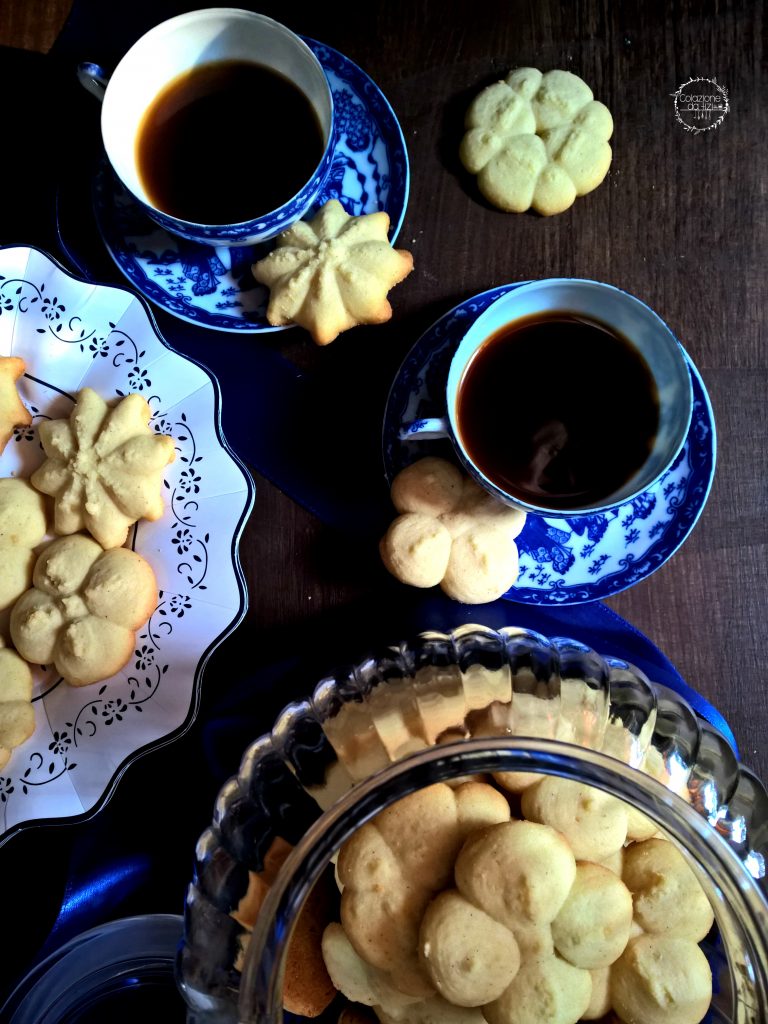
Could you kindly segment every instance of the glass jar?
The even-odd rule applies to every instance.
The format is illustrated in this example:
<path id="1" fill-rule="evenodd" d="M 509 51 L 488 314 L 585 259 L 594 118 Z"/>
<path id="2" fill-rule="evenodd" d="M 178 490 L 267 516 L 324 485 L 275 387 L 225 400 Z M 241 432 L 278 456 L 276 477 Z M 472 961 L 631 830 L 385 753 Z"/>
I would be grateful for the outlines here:
<path id="1" fill-rule="evenodd" d="M 198 843 L 195 879 L 188 893 L 185 943 L 179 961 L 179 982 L 197 1021 L 281 1022 L 282 971 L 292 925 L 304 901 L 337 849 L 358 827 L 394 801 L 424 786 L 469 774 L 503 771 L 543 772 L 586 783 L 629 802 L 653 819 L 688 857 L 714 907 L 719 935 L 704 948 L 715 976 L 711 1020 L 749 1024 L 768 1021 L 768 908 L 765 873 L 768 850 L 768 796 L 759 781 L 739 763 L 725 738 L 673 691 L 648 681 L 641 672 L 619 659 L 603 658 L 575 640 L 549 639 L 528 631 L 465 626 L 448 633 L 428 632 L 319 683 L 311 698 L 286 707 L 271 733 L 248 748 L 238 775 L 224 786 L 217 801 L 213 823 Z M 251 937 L 243 942 L 232 914 L 248 886 L 248 871 L 259 871 L 275 835 L 295 844 L 267 895 Z"/>

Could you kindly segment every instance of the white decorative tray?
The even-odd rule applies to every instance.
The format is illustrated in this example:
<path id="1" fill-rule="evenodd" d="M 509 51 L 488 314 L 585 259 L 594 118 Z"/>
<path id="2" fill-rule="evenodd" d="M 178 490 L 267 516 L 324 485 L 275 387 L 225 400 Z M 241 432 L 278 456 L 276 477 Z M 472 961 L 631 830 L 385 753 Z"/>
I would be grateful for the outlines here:
<path id="1" fill-rule="evenodd" d="M 19 382 L 20 396 L 33 415 L 32 426 L 17 429 L 0 457 L 0 477 L 28 476 L 44 459 L 35 429 L 41 420 L 68 416 L 78 390 L 87 385 L 109 400 L 135 391 L 145 396 L 152 410 L 151 428 L 176 438 L 176 459 L 166 472 L 166 513 L 156 522 L 139 521 L 126 542 L 151 563 L 158 579 L 159 603 L 147 624 L 137 632 L 135 654 L 119 674 L 104 682 L 77 689 L 60 680 L 53 669 L 34 668 L 35 735 L 15 750 L 0 776 L 0 845 L 22 827 L 37 823 L 90 817 L 108 800 L 125 768 L 140 754 L 181 735 L 195 719 L 203 670 L 210 654 L 244 617 L 248 597 L 238 559 L 238 542 L 253 503 L 254 485 L 247 471 L 228 446 L 221 429 L 219 385 L 209 371 L 171 349 L 161 337 L 143 301 L 126 289 L 96 285 L 74 278 L 41 251 L 27 247 L 0 248 L 0 355 L 20 356 L 26 361 L 26 374 Z M 6 623 L 0 620 L 0 631 L 7 635 Z"/>

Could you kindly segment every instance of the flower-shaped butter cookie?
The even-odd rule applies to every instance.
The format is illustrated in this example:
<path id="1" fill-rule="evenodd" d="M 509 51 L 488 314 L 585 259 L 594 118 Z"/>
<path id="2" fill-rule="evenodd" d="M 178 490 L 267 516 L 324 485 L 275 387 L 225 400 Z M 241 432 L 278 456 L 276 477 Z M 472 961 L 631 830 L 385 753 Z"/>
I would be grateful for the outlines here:
<path id="1" fill-rule="evenodd" d="M 439 585 L 449 597 L 467 604 L 483 603 L 497 599 L 514 584 L 518 573 L 518 554 L 515 540 L 525 524 L 525 513 L 500 503 L 445 460 L 427 456 L 400 472 L 392 483 L 392 500 L 400 514 L 391 525 L 380 545 L 382 559 L 387 569 L 404 583 L 423 588 Z"/>
<path id="2" fill-rule="evenodd" d="M 519 68 L 500 81 L 484 89 L 471 104 L 465 121 L 466 131 L 460 147 L 460 157 L 467 170 L 476 175 L 481 193 L 495 206 L 505 211 L 522 212 L 532 207 L 542 215 L 556 214 L 570 207 L 576 198 L 593 190 L 603 181 L 611 162 L 611 149 L 608 142 L 614 128 L 611 114 L 603 104 L 594 100 L 592 91 L 580 78 L 566 71 L 554 70 L 543 74 L 534 68 Z"/>
<path id="3" fill-rule="evenodd" d="M 141 556 L 123 547 L 104 552 L 94 540 L 82 535 L 57 539 L 43 551 L 35 564 L 32 588 L 21 596 L 11 612 L 11 636 L 18 651 L 25 660 L 34 664 L 54 665 L 61 676 L 72 685 L 86 685 L 112 676 L 127 663 L 135 646 L 135 632 L 149 617 L 157 603 L 157 586 L 152 568 Z"/>
<path id="4" fill-rule="evenodd" d="M 22 403 L 17 392 L 16 382 L 25 372 L 25 361 L 18 357 L 0 357 L 0 454 L 5 447 L 13 432 L 13 426 L 29 426 L 32 421 L 31 415 Z"/>
<path id="5" fill-rule="evenodd" d="M 341 925 L 358 955 L 388 976 L 388 983 L 407 995 L 430 997 L 435 989 L 419 956 L 419 929 L 426 907 L 438 891 L 450 883 L 455 858 L 469 832 L 509 819 L 510 813 L 506 800 L 490 785 L 470 782 L 453 789 L 442 782 L 415 792 L 380 813 L 374 820 L 362 826 L 341 849 L 337 869 L 341 886 Z"/>
<path id="6" fill-rule="evenodd" d="M 559 831 L 567 839 L 577 859 L 599 863 L 610 857 L 622 848 L 627 836 L 627 804 L 613 796 L 586 784 L 554 776 L 544 776 L 540 782 L 524 791 L 521 798 L 522 813 L 527 819 L 547 825 Z"/>
<path id="7" fill-rule="evenodd" d="M 23 479 L 1 479 L 0 484 L 0 612 L 9 608 L 30 585 L 35 558 L 34 548 L 42 542 L 46 532 L 44 498 Z"/>
<path id="8" fill-rule="evenodd" d="M 672 843 L 663 839 L 653 838 L 645 841 L 633 843 L 626 848 L 622 876 L 633 897 L 635 919 L 645 932 L 684 937 L 697 942 L 705 938 L 714 923 L 714 916 L 710 902 L 693 871 L 678 848 Z"/>
<path id="9" fill-rule="evenodd" d="M 34 713 L 31 702 L 32 692 L 32 677 L 29 667 L 16 652 L 4 647 L 3 641 L 0 636 L 0 770 L 6 765 L 11 755 L 12 749 L 18 746 L 34 733 Z"/>
<path id="10" fill-rule="evenodd" d="M 39 430 L 41 442 L 48 458 L 30 479 L 38 490 L 55 497 L 55 531 L 60 534 L 73 534 L 86 528 L 104 548 L 120 547 L 125 542 L 129 527 L 140 518 L 155 520 L 163 515 L 162 485 L 164 468 L 175 459 L 175 444 L 171 437 L 155 433 L 148 427 L 151 411 L 145 399 L 137 394 L 127 396 L 111 407 L 91 388 L 83 388 L 69 418 L 41 423 Z"/>
<path id="11" fill-rule="evenodd" d="M 274 251 L 251 267 L 256 280 L 270 288 L 267 318 L 272 325 L 298 324 L 308 329 L 317 345 L 327 345 L 341 332 L 357 325 L 382 323 L 390 319 L 392 310 L 387 298 L 388 291 L 407 276 L 414 267 L 410 252 L 393 249 L 388 240 L 389 216 L 382 211 L 357 217 L 348 216 L 339 200 L 329 200 L 311 221 L 299 221 L 278 237 Z"/>
<path id="12" fill-rule="evenodd" d="M 612 1007 L 623 1021 L 630 1021 L 639 1024 L 699 1024 L 707 1015 L 712 999 L 712 974 L 706 957 L 697 944 L 689 939 L 677 936 L 648 934 L 639 936 L 631 941 L 619 960 L 611 967 L 610 990 Z"/>

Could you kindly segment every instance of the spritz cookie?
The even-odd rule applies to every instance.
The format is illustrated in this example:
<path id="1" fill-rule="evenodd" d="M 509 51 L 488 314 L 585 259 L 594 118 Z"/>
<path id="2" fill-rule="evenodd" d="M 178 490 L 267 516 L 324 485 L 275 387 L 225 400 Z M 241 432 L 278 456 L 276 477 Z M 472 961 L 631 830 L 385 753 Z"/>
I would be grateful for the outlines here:
<path id="1" fill-rule="evenodd" d="M 318 345 L 330 344 L 341 332 L 360 324 L 379 324 L 391 319 L 392 311 L 387 295 L 390 289 L 403 280 L 413 270 L 413 258 L 408 251 L 394 249 L 388 240 L 389 216 L 383 211 L 355 217 L 348 215 L 338 200 L 331 198 L 311 220 L 297 222 L 277 237 L 275 248 L 268 256 L 253 265 L 252 271 L 256 280 L 270 289 L 267 317 L 270 324 L 280 326 L 295 323 L 306 328 Z"/>
<path id="2" fill-rule="evenodd" d="M 38 430 L 47 459 L 31 476 L 31 483 L 39 490 L 54 497 L 54 528 L 57 534 L 68 535 L 87 529 L 103 548 L 119 547 L 125 543 L 129 527 L 139 519 L 158 520 L 165 510 L 162 495 L 164 469 L 175 459 L 175 441 L 169 436 L 155 433 L 149 426 L 151 411 L 146 399 L 137 394 L 130 394 L 111 406 L 91 388 L 83 388 L 69 418 L 42 422 Z"/>
<path id="3" fill-rule="evenodd" d="M 595 189 L 603 180 L 610 166 L 612 155 L 608 142 L 614 129 L 611 114 L 602 103 L 595 101 L 591 89 L 577 76 L 567 71 L 555 70 L 545 73 L 533 68 L 520 68 L 511 72 L 506 78 L 484 89 L 471 104 L 465 120 L 466 131 L 460 149 L 461 161 L 470 173 L 477 175 L 478 187 L 485 198 L 501 210 L 522 213 L 531 207 L 543 216 L 559 213 L 570 207 L 577 198 Z"/>

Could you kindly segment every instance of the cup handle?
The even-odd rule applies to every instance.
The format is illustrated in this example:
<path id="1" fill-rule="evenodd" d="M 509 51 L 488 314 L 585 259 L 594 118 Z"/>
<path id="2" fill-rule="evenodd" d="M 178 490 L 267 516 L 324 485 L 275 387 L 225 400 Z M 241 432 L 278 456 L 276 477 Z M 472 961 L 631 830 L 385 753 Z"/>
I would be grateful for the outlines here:
<path id="1" fill-rule="evenodd" d="M 102 67 L 97 64 L 90 62 L 81 62 L 77 68 L 77 74 L 80 84 L 92 95 L 101 103 L 104 97 L 109 77 Z"/>
<path id="2" fill-rule="evenodd" d="M 403 441 L 420 440 L 433 440 L 446 438 L 450 436 L 448 420 L 444 417 L 435 417 L 416 420 L 401 427 L 399 434 L 399 440 Z"/>

